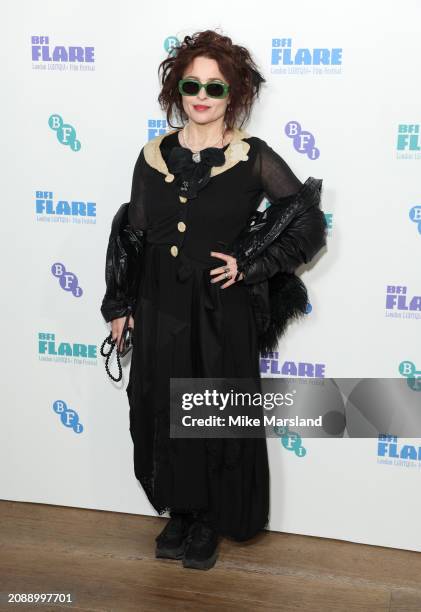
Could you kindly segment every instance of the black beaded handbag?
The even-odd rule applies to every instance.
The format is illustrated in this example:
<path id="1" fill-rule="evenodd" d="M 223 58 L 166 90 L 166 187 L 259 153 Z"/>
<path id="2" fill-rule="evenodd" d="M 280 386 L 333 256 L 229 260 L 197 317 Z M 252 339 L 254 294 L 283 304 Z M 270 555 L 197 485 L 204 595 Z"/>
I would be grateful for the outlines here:
<path id="1" fill-rule="evenodd" d="M 131 314 L 130 312 L 126 317 L 121 336 L 120 346 L 121 350 L 118 349 L 116 340 L 112 340 L 112 333 L 109 334 L 102 343 L 100 351 L 102 356 L 106 357 L 105 362 L 105 368 L 108 374 L 113 381 L 118 382 L 122 379 L 122 369 L 120 361 L 120 357 L 124 357 L 133 347 L 133 328 L 129 326 L 129 321 Z M 114 347 L 116 347 L 116 356 L 119 373 L 117 378 L 112 375 L 109 368 L 109 362 Z M 110 349 L 106 353 L 104 349 L 106 344 L 110 345 Z"/>

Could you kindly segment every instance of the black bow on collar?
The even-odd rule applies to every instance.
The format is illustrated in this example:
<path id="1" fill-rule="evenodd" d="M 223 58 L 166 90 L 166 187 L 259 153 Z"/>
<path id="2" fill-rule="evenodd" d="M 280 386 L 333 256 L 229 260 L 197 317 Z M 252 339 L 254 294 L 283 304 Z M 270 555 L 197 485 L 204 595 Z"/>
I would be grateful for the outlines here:
<path id="1" fill-rule="evenodd" d="M 189 198 L 193 198 L 197 196 L 197 192 L 207 184 L 210 178 L 210 174 L 212 166 L 222 166 L 225 162 L 225 154 L 223 149 L 215 147 L 209 147 L 200 151 L 199 153 L 193 154 L 191 150 L 187 148 L 179 146 L 174 146 L 171 150 L 168 157 L 167 164 L 168 170 L 173 174 L 178 176 L 176 182 L 179 188 L 180 195 Z"/>

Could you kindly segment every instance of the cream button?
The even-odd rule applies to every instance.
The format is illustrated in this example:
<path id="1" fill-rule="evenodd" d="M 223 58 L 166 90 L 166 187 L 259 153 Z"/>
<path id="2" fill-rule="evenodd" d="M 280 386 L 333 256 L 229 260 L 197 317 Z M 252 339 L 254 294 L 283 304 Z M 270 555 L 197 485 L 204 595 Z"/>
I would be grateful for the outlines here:
<path id="1" fill-rule="evenodd" d="M 186 225 L 183 221 L 179 222 L 177 226 L 179 231 L 182 232 L 184 232 L 186 229 Z"/>
<path id="2" fill-rule="evenodd" d="M 170 250 L 172 255 L 175 257 L 178 253 L 178 249 L 176 245 L 172 245 Z"/>
<path id="3" fill-rule="evenodd" d="M 181 203 L 185 203 L 187 202 L 187 198 L 183 196 L 179 196 L 179 199 Z"/>

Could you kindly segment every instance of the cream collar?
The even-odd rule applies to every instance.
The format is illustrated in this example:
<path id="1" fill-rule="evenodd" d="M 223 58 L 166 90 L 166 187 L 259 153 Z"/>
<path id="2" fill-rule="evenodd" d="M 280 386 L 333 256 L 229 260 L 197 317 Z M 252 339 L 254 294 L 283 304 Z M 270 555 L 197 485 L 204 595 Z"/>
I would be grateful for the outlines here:
<path id="1" fill-rule="evenodd" d="M 225 156 L 225 163 L 221 166 L 213 166 L 211 169 L 211 177 L 219 174 L 229 169 L 235 165 L 240 161 L 245 161 L 249 158 L 247 154 L 251 145 L 243 140 L 251 136 L 247 131 L 234 127 L 233 130 L 233 137 L 227 148 L 224 152 Z M 171 182 L 175 179 L 174 175 L 170 173 L 161 153 L 160 146 L 161 141 L 168 135 L 180 130 L 175 129 L 158 136 L 148 141 L 144 146 L 144 154 L 145 160 L 149 165 L 165 175 L 165 182 Z"/>

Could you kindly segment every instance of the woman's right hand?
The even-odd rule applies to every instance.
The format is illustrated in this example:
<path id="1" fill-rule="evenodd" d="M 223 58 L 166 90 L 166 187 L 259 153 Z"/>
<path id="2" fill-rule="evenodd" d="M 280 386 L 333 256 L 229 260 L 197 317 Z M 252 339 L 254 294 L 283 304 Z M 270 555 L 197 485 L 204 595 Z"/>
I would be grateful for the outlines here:
<path id="1" fill-rule="evenodd" d="M 121 336 L 126 318 L 126 316 L 118 318 L 111 320 L 111 328 L 112 340 L 117 340 L 118 351 L 121 352 L 120 349 Z M 132 316 L 130 316 L 129 321 L 129 327 L 132 327 L 134 330 L 134 320 Z"/>

